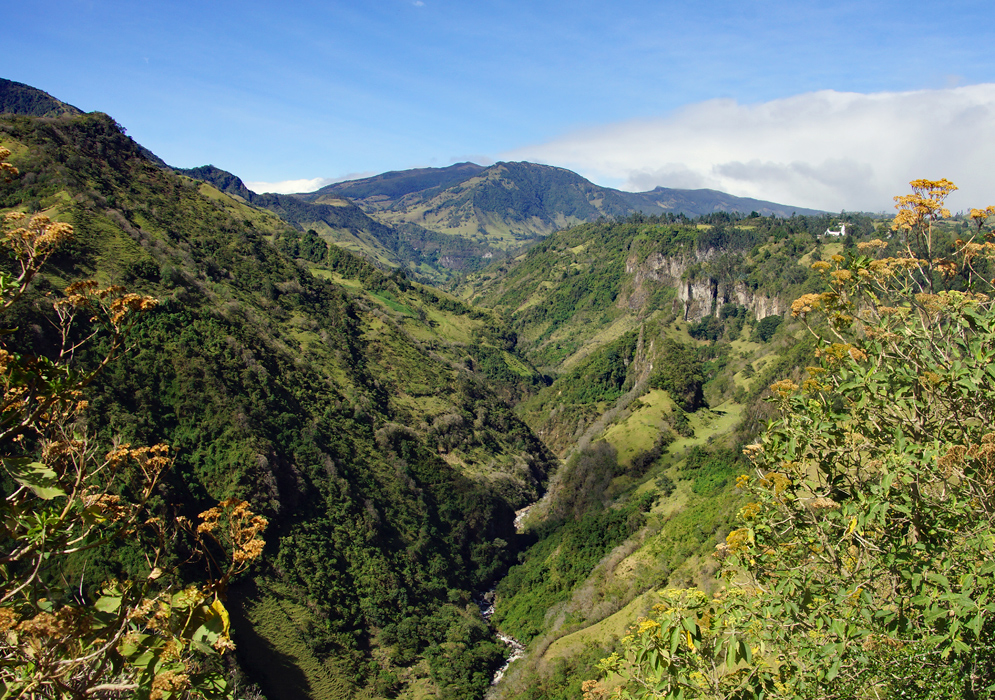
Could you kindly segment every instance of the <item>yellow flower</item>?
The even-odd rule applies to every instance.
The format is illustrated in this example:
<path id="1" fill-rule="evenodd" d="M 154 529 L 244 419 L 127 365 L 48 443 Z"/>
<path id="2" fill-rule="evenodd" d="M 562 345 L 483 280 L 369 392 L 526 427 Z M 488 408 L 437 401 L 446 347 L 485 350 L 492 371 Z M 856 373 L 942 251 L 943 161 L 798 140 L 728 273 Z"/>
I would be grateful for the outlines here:
<path id="1" fill-rule="evenodd" d="M 759 503 L 753 502 L 747 504 L 742 508 L 740 510 L 739 517 L 744 520 L 750 520 L 756 517 L 760 513 L 762 509 Z"/>
<path id="2" fill-rule="evenodd" d="M 808 313 L 820 306 L 823 300 L 823 295 L 810 293 L 803 295 L 794 301 L 791 306 L 792 316 L 796 317 L 802 314 Z"/>
<path id="3" fill-rule="evenodd" d="M 879 239 L 875 239 L 870 241 L 864 242 L 859 242 L 857 245 L 858 250 L 862 251 L 867 250 L 881 249 L 887 246 L 885 242 Z"/>
<path id="4" fill-rule="evenodd" d="M 770 389 L 781 396 L 782 398 L 786 398 L 796 391 L 800 387 L 789 379 L 783 379 L 770 385 Z"/>

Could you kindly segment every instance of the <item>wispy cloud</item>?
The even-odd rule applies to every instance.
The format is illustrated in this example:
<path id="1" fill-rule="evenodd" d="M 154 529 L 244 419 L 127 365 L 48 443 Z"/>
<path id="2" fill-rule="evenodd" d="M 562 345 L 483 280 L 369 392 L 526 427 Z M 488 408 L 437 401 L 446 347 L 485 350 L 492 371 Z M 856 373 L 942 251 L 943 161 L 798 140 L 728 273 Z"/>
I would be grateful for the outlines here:
<path id="1" fill-rule="evenodd" d="M 712 188 L 738 195 L 830 210 L 891 210 L 893 195 L 905 193 L 910 179 L 947 177 L 962 189 L 947 200 L 953 210 L 995 203 L 995 83 L 943 89 L 866 94 L 819 91 L 758 104 L 741 104 L 732 100 L 713 100 L 692 105 L 659 119 L 624 122 L 571 134 L 555 140 L 502 154 L 503 158 L 532 160 L 572 168 L 595 181 L 639 192 L 658 186 L 681 188 Z"/>
<path id="2" fill-rule="evenodd" d="M 328 185 L 345 181 L 369 177 L 377 173 L 371 172 L 356 172 L 333 178 L 321 178 L 299 179 L 270 182 L 257 181 L 244 183 L 252 192 L 261 193 L 291 194 L 312 192 Z"/>

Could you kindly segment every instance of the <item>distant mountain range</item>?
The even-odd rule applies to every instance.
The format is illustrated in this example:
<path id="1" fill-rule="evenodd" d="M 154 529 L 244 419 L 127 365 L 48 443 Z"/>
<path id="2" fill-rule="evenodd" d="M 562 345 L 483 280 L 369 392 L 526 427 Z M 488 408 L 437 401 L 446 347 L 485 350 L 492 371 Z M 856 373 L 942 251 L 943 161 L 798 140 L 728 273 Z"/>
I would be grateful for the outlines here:
<path id="1" fill-rule="evenodd" d="M 332 184 L 315 192 L 290 195 L 252 193 L 236 175 L 211 165 L 174 171 L 203 181 L 254 206 L 270 210 L 304 232 L 312 230 L 328 242 L 363 255 L 382 266 L 403 268 L 424 280 L 439 283 L 461 273 L 476 270 L 558 230 L 604 218 L 623 218 L 635 213 L 698 216 L 721 211 L 782 217 L 823 213 L 816 210 L 739 197 L 712 190 L 686 190 L 658 187 L 650 192 L 632 193 L 599 186 L 573 172 L 562 168 L 526 162 L 500 162 L 487 167 L 465 162 L 442 168 L 425 168 L 391 172 L 368 178 Z M 83 112 L 40 90 L 12 81 L 0 79 L 0 112 L 49 117 Z M 146 157 L 162 167 L 169 167 L 150 151 L 141 148 Z"/>
<path id="2" fill-rule="evenodd" d="M 446 232 L 439 232 L 417 225 L 394 226 L 369 215 L 349 199 L 341 196 L 325 195 L 318 201 L 309 201 L 304 195 L 288 195 L 271 193 L 259 194 L 248 189 L 240 178 L 212 165 L 189 169 L 174 169 L 177 173 L 209 183 L 221 191 L 239 198 L 249 204 L 270 210 L 302 231 L 312 230 L 328 242 L 362 255 L 383 267 L 402 268 L 427 281 L 441 282 L 466 269 L 475 269 L 502 251 L 484 242 L 480 243 Z"/>
<path id="3" fill-rule="evenodd" d="M 522 242 L 541 238 L 556 230 L 605 217 L 623 217 L 636 212 L 653 215 L 667 213 L 695 216 L 722 211 L 789 217 L 793 214 L 820 214 L 816 210 L 733 196 L 713 190 L 684 190 L 659 187 L 649 192 L 632 193 L 599 186 L 567 169 L 525 162 L 500 162 L 488 167 L 466 162 L 447 167 L 391 172 L 369 178 L 333 184 L 310 194 L 296 195 L 308 201 L 321 202 L 327 197 L 345 197 L 354 201 L 370 215 L 396 226 L 413 225 L 475 239 L 483 237 L 501 247 L 514 247 Z"/>

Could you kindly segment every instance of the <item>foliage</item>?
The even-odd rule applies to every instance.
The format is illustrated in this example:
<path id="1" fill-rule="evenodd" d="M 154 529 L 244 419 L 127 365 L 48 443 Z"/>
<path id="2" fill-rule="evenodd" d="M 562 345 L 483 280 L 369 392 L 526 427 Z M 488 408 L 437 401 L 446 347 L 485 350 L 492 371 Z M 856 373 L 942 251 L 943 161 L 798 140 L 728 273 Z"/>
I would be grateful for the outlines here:
<path id="1" fill-rule="evenodd" d="M 487 690 L 494 672 L 504 659 L 505 651 L 502 645 L 491 640 L 491 633 L 487 625 L 481 618 L 478 607 L 472 604 L 462 610 L 452 605 L 443 606 L 434 617 L 428 618 L 421 631 L 423 638 L 422 643 L 429 643 L 425 655 L 429 662 L 432 675 L 439 689 L 439 697 L 449 700 L 462 700 L 469 696 L 480 696 Z"/>
<path id="2" fill-rule="evenodd" d="M 629 367 L 634 358 L 638 337 L 637 332 L 629 332 L 602 348 L 560 380 L 562 403 L 590 403 L 615 399 L 622 394 L 629 372 Z"/>
<path id="3" fill-rule="evenodd" d="M 277 244 L 279 249 L 292 258 L 300 258 L 316 263 L 321 263 L 325 261 L 328 250 L 328 245 L 317 234 L 312 228 L 297 236 L 287 235 L 278 239 Z"/>
<path id="4" fill-rule="evenodd" d="M 614 449 L 606 443 L 600 442 L 573 457 L 564 468 L 563 483 L 570 486 L 552 494 L 551 516 L 544 522 L 537 533 L 541 538 L 531 549 L 522 564 L 512 567 L 497 587 L 498 604 L 493 621 L 520 641 L 527 642 L 541 633 L 543 617 L 553 605 L 567 599 L 575 585 L 586 578 L 600 559 L 637 530 L 643 523 L 642 513 L 649 509 L 652 500 L 631 499 L 616 507 L 606 507 L 604 501 L 609 483 L 619 470 Z"/>
<path id="5" fill-rule="evenodd" d="M 35 116 L 52 117 L 64 114 L 80 114 L 80 110 L 57 99 L 40 90 L 18 82 L 0 78 L 0 113 L 30 114 Z"/>
<path id="6" fill-rule="evenodd" d="M 94 281 L 72 284 L 55 306 L 62 343 L 56 357 L 27 355 L 6 344 L 0 347 L 0 442 L 4 498 L 0 558 L 0 680 L 6 697 L 104 697 L 128 691 L 148 698 L 226 697 L 228 685 L 216 659 L 233 646 L 229 636 L 228 615 L 220 598 L 230 580 L 261 553 L 265 520 L 249 512 L 244 502 L 229 500 L 201 514 L 199 525 L 183 519 L 170 526 L 150 508 L 162 473 L 172 462 L 165 444 L 143 449 L 119 444 L 101 458 L 94 440 L 83 432 L 80 419 L 87 406 L 81 391 L 121 350 L 137 314 L 153 307 L 155 300 L 114 287 L 100 289 Z M 72 227 L 39 216 L 27 221 L 18 213 L 7 215 L 2 245 L 14 262 L 15 272 L 0 271 L 0 311 L 8 310 L 21 296 L 55 247 L 72 236 Z M 139 542 L 145 561 L 141 578 L 67 581 L 62 576 L 70 560 L 123 537 Z M 180 531 L 196 542 L 190 557 L 206 554 L 214 565 L 214 577 L 205 585 L 180 586 L 169 558 Z M 90 370 L 79 370 L 71 361 L 100 331 L 109 336 L 102 359 Z M 76 329 L 78 315 L 88 319 L 94 329 L 80 335 Z M 10 153 L 0 148 L 0 161 Z"/>
<path id="7" fill-rule="evenodd" d="M 781 324 L 784 319 L 780 316 L 767 316 L 759 321 L 754 331 L 756 338 L 762 342 L 769 342 L 772 338 L 777 329 Z"/>
<path id="8" fill-rule="evenodd" d="M 728 481 L 738 470 L 742 471 L 742 456 L 732 449 L 722 448 L 707 450 L 696 445 L 690 449 L 684 461 L 683 472 L 692 479 L 692 492 L 701 495 L 708 495 L 725 486 Z"/>
<path id="9" fill-rule="evenodd" d="M 974 237 L 958 243 L 958 258 L 919 257 L 933 249 L 934 231 L 950 182 L 913 181 L 913 194 L 899 199 L 895 228 L 904 236 L 900 256 L 872 257 L 885 242 L 861 244 L 857 254 L 813 265 L 826 275 L 828 291 L 799 298 L 792 307 L 819 340 L 820 366 L 813 366 L 801 387 L 787 379 L 772 386 L 781 417 L 756 444 L 745 448 L 756 472 L 737 479 L 752 499 L 739 511 L 740 524 L 720 547 L 730 587 L 713 597 L 694 591 L 672 591 L 669 602 L 625 639 L 623 653 L 604 659 L 603 669 L 622 678 L 619 697 L 704 698 L 817 697 L 991 697 L 995 681 L 995 527 L 995 390 L 995 299 L 977 289 L 988 283 L 971 272 L 983 257 L 995 256 L 995 244 L 983 225 L 994 210 L 978 210 Z M 962 292 L 943 288 L 963 276 L 974 290 Z M 603 686 L 589 684 L 591 698 L 603 693 Z"/>
<path id="10" fill-rule="evenodd" d="M 650 378 L 650 387 L 667 391 L 683 411 L 694 412 L 705 405 L 703 390 L 704 375 L 702 369 L 702 364 L 694 347 L 682 344 L 668 337 L 664 342 L 662 355 Z"/>
<path id="11" fill-rule="evenodd" d="M 261 666 L 280 668 L 301 679 L 298 685 L 264 687 L 270 698 L 288 697 L 331 674 L 335 685 L 372 690 L 392 673 L 412 682 L 395 667 L 380 669 L 376 630 L 411 619 L 416 628 L 454 600 L 469 601 L 470 591 L 490 583 L 516 554 L 512 507 L 533 499 L 552 461 L 538 440 L 488 386 L 465 369 L 466 344 L 481 321 L 476 310 L 381 270 L 347 253 L 337 257 L 341 270 L 369 280 L 338 287 L 284 256 L 269 241 L 291 233 L 278 219 L 151 164 L 105 115 L 75 118 L 43 121 L 3 117 L 0 132 L 17 143 L 17 166 L 37 168 L 37 177 L 27 187 L 47 211 L 73 222 L 76 238 L 55 252 L 16 312 L 17 332 L 7 338 L 38 356 L 57 355 L 59 338 L 50 328 L 44 295 L 86 275 L 114 283 L 141 261 L 154 262 L 162 273 L 134 277 L 134 287 L 161 300 L 131 327 L 132 346 L 87 387 L 88 421 L 97 445 L 170 443 L 175 449 L 153 500 L 167 523 L 180 516 L 193 522 L 219 500 L 244 499 L 270 520 L 270 546 L 251 579 L 238 584 L 244 604 L 232 607 L 232 624 L 240 631 L 240 651 L 257 651 L 246 671 L 266 683 Z M 148 572 L 139 537 L 126 537 L 71 560 L 65 568 L 67 580 L 144 579 Z M 198 542 L 187 530 L 170 546 L 168 571 L 179 581 L 198 581 L 199 569 L 185 561 Z M 291 617 L 253 612 L 273 583 L 307 613 Z M 95 367 L 109 343 L 106 334 L 79 349 L 75 359 Z M 28 208 L 24 187 L 0 184 L 2 204 Z M 281 646 L 290 637 L 302 640 L 311 660 Z M 462 333 L 460 342 L 432 329 L 431 319 Z M 403 316 L 374 300 L 369 291 L 408 309 Z M 471 635 L 468 645 L 486 650 L 491 642 Z M 427 666 L 424 644 L 410 663 Z"/>
<path id="12" fill-rule="evenodd" d="M 698 322 L 689 325 L 688 332 L 691 337 L 700 340 L 707 340 L 716 341 L 722 336 L 724 329 L 724 325 L 721 320 L 713 315 L 707 315 Z"/>

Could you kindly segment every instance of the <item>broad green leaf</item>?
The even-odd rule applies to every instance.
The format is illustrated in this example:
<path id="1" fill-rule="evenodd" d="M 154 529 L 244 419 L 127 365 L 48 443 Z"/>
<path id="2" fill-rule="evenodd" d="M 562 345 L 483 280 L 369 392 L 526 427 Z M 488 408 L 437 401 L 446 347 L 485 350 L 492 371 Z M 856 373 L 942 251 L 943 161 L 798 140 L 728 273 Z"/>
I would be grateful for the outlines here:
<path id="1" fill-rule="evenodd" d="M 29 458 L 8 458 L 2 460 L 3 466 L 15 481 L 32 490 L 40 499 L 49 500 L 66 495 L 65 491 L 59 486 L 56 472 L 41 462 L 33 461 Z"/>
<path id="2" fill-rule="evenodd" d="M 115 614 L 121 610 L 122 596 L 118 595 L 105 595 L 97 599 L 94 603 L 94 606 L 98 611 Z"/>

